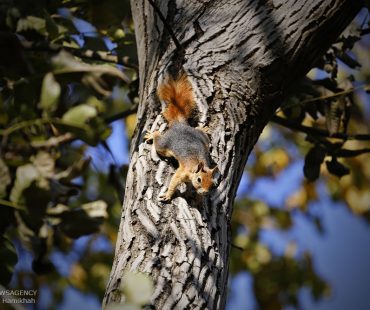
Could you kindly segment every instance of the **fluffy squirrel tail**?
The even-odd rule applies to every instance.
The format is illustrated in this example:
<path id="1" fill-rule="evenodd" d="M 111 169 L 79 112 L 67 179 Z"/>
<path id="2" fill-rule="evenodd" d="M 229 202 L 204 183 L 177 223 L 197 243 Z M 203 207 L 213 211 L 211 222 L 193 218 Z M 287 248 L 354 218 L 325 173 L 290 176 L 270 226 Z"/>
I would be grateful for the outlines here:
<path id="1" fill-rule="evenodd" d="M 159 85 L 157 93 L 160 99 L 166 102 L 167 106 L 165 110 L 162 114 L 169 124 L 170 126 L 174 123 L 179 122 L 186 122 L 190 118 L 192 113 L 195 108 L 196 104 L 194 99 L 192 87 L 186 75 L 183 74 L 176 79 L 171 78 L 173 77 L 168 77 L 163 83 Z"/>

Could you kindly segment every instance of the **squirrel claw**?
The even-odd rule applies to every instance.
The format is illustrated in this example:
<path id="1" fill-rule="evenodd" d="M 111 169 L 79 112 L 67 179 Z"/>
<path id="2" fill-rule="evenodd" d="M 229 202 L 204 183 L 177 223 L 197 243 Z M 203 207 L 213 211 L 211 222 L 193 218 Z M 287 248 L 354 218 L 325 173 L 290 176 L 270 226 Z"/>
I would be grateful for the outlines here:
<path id="1" fill-rule="evenodd" d="M 171 196 L 167 193 L 159 196 L 159 200 L 163 202 L 167 202 L 171 200 Z"/>
<path id="2" fill-rule="evenodd" d="M 209 127 L 207 126 L 200 126 L 195 129 L 197 129 L 207 134 L 209 133 Z"/>
<path id="3" fill-rule="evenodd" d="M 154 138 L 158 133 L 159 132 L 154 131 L 156 132 L 147 132 L 144 136 L 144 140 L 148 142 L 153 140 Z"/>
<path id="4" fill-rule="evenodd" d="M 144 135 L 144 140 L 147 141 L 153 140 L 153 138 L 152 133 L 148 132 Z"/>

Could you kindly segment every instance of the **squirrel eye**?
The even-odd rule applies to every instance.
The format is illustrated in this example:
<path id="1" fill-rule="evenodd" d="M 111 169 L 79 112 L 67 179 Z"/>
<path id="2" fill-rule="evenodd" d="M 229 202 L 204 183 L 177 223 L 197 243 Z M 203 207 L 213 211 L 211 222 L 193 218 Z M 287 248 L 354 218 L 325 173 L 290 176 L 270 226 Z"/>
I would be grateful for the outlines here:
<path id="1" fill-rule="evenodd" d="M 199 176 L 197 179 L 198 184 L 199 183 L 201 183 L 201 178 Z"/>

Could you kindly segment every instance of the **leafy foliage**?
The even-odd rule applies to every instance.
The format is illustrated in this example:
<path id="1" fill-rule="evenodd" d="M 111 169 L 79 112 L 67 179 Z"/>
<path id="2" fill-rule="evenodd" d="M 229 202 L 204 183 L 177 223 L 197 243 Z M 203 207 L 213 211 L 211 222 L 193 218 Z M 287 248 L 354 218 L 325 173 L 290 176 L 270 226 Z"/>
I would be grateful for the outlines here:
<path id="1" fill-rule="evenodd" d="M 109 173 L 93 168 L 91 158 L 87 153 L 91 147 L 101 145 L 108 155 L 110 151 L 106 142 L 111 133 L 110 123 L 135 111 L 132 101 L 137 90 L 135 58 L 131 64 L 127 55 L 135 55 L 132 25 L 128 3 L 124 1 L 105 1 L 104 6 L 98 1 L 37 1 L 7 0 L 0 3 L 0 140 L 0 210 L 1 252 L 0 285 L 8 285 L 17 261 L 16 248 L 19 254 L 29 250 L 32 255 L 32 272 L 27 269 L 17 271 L 12 286 L 26 287 L 24 282 L 31 276 L 34 288 L 47 283 L 53 295 L 62 297 L 63 290 L 68 283 L 63 278 L 57 262 L 50 257 L 73 252 L 73 239 L 101 231 L 113 244 L 118 220 L 122 194 L 123 180 L 119 172 L 123 168 L 112 164 Z M 90 253 L 91 242 L 79 262 L 75 261 L 67 278 L 72 285 L 84 291 L 93 291 L 102 297 L 113 253 Z M 47 282 L 35 274 L 48 274 Z M 100 15 L 101 10 L 110 10 L 110 15 Z M 90 192 L 93 184 L 97 187 L 96 192 Z M 56 278 L 58 285 L 52 285 Z"/>
<path id="2" fill-rule="evenodd" d="M 24 288 L 28 285 L 51 292 L 54 307 L 63 301 L 64 291 L 71 286 L 84 293 L 90 293 L 102 298 L 111 266 L 117 228 L 121 214 L 121 202 L 127 168 L 113 161 L 106 170 L 99 167 L 89 155 L 92 150 L 104 151 L 104 161 L 113 156 L 106 142 L 112 132 L 111 123 L 125 117 L 128 140 L 133 133 L 138 83 L 133 27 L 128 0 L 63 0 L 43 1 L 5 0 L 0 3 L 0 229 L 0 281 L 0 285 Z M 276 180 L 301 157 L 305 157 L 303 171 L 305 176 L 280 206 L 240 195 L 236 203 L 232 223 L 234 248 L 231 253 L 231 268 L 234 273 L 246 269 L 253 276 L 255 297 L 262 309 L 280 309 L 287 305 L 299 306 L 298 293 L 302 287 L 308 287 L 316 299 L 329 295 L 329 283 L 316 274 L 311 253 L 297 251 L 298 245 L 291 242 L 284 253 L 275 253 L 262 237 L 265 230 L 288 232 L 293 229 L 295 211 L 304 214 L 321 233 L 325 230 L 319 218 L 310 211 L 310 204 L 318 198 L 316 179 L 323 180 L 334 200 L 344 200 L 351 210 L 369 220 L 370 199 L 369 140 L 368 100 L 370 69 L 367 62 L 369 45 L 366 35 L 370 26 L 363 13 L 328 51 L 306 78 L 296 85 L 272 120 L 286 128 L 268 127 L 255 150 L 248 173 L 250 189 L 262 179 Z M 126 306 L 138 309 L 147 302 L 153 284 L 146 276 L 127 274 L 130 285 L 121 288 L 127 297 Z M 33 268 L 14 267 L 31 254 Z M 100 244 L 111 245 L 106 249 L 99 249 Z M 138 296 L 138 287 L 144 288 Z M 304 142 L 301 133 L 307 138 Z"/>

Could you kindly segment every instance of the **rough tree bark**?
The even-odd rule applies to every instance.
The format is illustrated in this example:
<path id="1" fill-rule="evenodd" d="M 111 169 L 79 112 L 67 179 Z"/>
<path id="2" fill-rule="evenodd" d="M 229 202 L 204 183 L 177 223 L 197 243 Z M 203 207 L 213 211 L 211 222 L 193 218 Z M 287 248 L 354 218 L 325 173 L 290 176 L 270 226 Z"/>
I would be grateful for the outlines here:
<path id="1" fill-rule="evenodd" d="M 103 303 L 122 302 L 124 298 L 119 290 L 124 270 L 147 272 L 153 279 L 156 287 L 150 303 L 156 309 L 224 309 L 226 300 L 230 238 L 230 220 L 234 197 L 248 156 L 262 130 L 277 107 L 286 89 L 298 78 L 305 74 L 353 18 L 360 8 L 360 1 L 342 0 L 320 0 L 310 1 L 288 0 L 203 0 L 157 0 L 156 4 L 183 47 L 183 51 L 176 49 L 169 33 L 148 0 L 131 0 L 135 25 L 140 67 L 140 104 L 138 114 L 138 126 L 131 147 L 131 161 L 128 174 L 120 228 L 113 267 Z M 191 188 L 182 187 L 170 204 L 158 202 L 158 196 L 164 192 L 175 169 L 173 162 L 160 159 L 150 144 L 143 141 L 145 131 L 164 130 L 166 125 L 160 113 L 163 108 L 155 95 L 158 82 L 167 74 L 182 68 L 188 73 L 196 95 L 198 107 L 198 122 L 210 127 L 212 160 L 218 165 L 221 174 L 218 186 L 208 197 L 198 197 Z"/>

